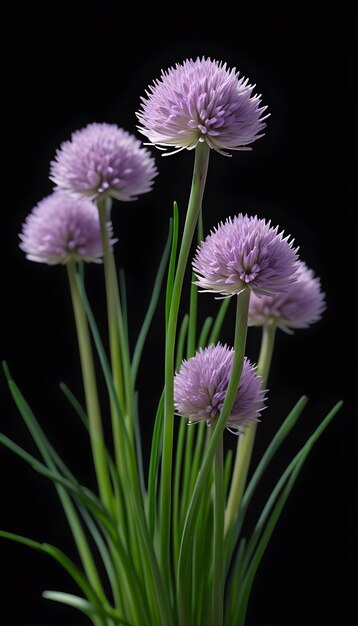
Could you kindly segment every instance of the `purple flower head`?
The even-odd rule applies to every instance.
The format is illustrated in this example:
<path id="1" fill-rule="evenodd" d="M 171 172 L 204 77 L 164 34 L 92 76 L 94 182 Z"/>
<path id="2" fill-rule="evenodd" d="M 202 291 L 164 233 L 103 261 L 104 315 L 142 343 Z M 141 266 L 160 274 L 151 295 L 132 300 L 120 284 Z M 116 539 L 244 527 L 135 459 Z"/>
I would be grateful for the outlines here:
<path id="1" fill-rule="evenodd" d="M 72 133 L 71 140 L 63 143 L 56 153 L 55 160 L 50 163 L 50 179 L 57 184 L 56 189 L 61 189 L 71 193 L 75 197 L 84 197 L 95 198 L 102 194 L 107 194 L 119 200 L 126 201 L 135 200 L 137 196 L 151 190 L 154 178 L 158 173 L 153 158 L 147 149 L 143 148 L 141 142 L 126 131 L 114 125 L 103 123 L 92 123 L 82 129 Z"/>
<path id="2" fill-rule="evenodd" d="M 266 127 L 265 118 L 261 116 L 267 107 L 261 107 L 261 95 L 253 95 L 254 85 L 249 84 L 248 79 L 240 78 L 236 69 L 229 69 L 225 63 L 198 57 L 195 61 L 191 59 L 162 72 L 160 79 L 155 80 L 146 93 L 147 97 L 142 99 L 141 108 L 137 114 L 140 124 L 139 131 L 149 138 L 150 142 L 157 146 L 174 147 L 177 151 L 195 148 L 198 142 L 206 142 L 212 149 L 225 154 L 227 150 L 245 150 L 247 146 L 263 135 L 261 131 Z"/>
<path id="3" fill-rule="evenodd" d="M 91 262 L 100 262 L 102 251 L 98 210 L 91 201 L 74 199 L 67 194 L 55 192 L 38 203 L 27 217 L 22 227 L 20 248 L 26 253 L 26 257 L 30 260 L 51 265 L 64 264 L 71 260 Z M 110 223 L 108 224 L 109 234 L 112 234 Z M 112 237 L 110 242 L 114 243 Z"/>
<path id="4" fill-rule="evenodd" d="M 301 328 L 305 328 L 319 320 L 326 307 L 325 300 L 325 295 L 321 288 L 320 278 L 314 276 L 313 271 L 306 266 L 306 264 L 300 261 L 295 277 L 296 281 L 290 285 L 288 291 L 284 293 L 275 294 L 274 296 L 264 296 L 258 297 L 254 295 L 251 296 L 249 308 L 249 326 L 260 326 L 268 323 L 272 323 L 283 330 L 290 333 L 290 329 Z"/>
<path id="5" fill-rule="evenodd" d="M 206 420 L 209 425 L 220 414 L 227 392 L 235 350 L 219 343 L 198 351 L 195 356 L 182 362 L 181 366 L 174 379 L 174 404 L 176 413 L 189 419 L 189 423 Z M 233 429 L 239 434 L 250 421 L 258 421 L 261 412 L 264 408 L 265 395 L 266 391 L 261 389 L 261 378 L 257 376 L 255 368 L 251 365 L 249 360 L 245 358 L 239 387 L 232 411 L 227 421 L 227 427 Z"/>
<path id="6" fill-rule="evenodd" d="M 246 215 L 240 214 L 220 223 L 206 238 L 198 248 L 193 263 L 193 268 L 198 277 L 197 285 L 203 290 L 220 293 L 224 296 L 231 296 L 239 293 L 247 287 L 259 295 L 270 295 L 287 290 L 290 284 L 295 280 L 294 275 L 296 271 L 298 260 L 297 249 L 293 248 L 293 241 L 289 241 L 289 236 L 284 237 L 282 232 L 278 233 L 278 227 L 274 228 L 263 219 Z"/>

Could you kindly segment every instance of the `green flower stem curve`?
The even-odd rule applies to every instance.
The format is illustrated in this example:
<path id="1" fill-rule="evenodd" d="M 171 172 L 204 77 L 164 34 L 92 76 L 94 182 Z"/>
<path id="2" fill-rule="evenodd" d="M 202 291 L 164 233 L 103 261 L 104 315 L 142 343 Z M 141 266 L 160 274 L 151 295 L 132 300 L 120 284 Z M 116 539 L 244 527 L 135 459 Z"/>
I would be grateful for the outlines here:
<path id="1" fill-rule="evenodd" d="M 245 488 L 252 454 L 257 427 L 257 423 L 253 422 L 246 427 L 244 435 L 239 437 L 232 480 L 231 483 L 225 517 L 225 534 L 228 532 L 238 512 Z M 262 377 L 262 387 L 266 386 L 269 373 L 274 348 L 276 329 L 275 324 L 268 324 L 263 327 L 263 332 L 260 353 L 257 368 L 257 374 Z"/>
<path id="2" fill-rule="evenodd" d="M 106 453 L 102 427 L 102 422 L 98 397 L 96 380 L 90 336 L 86 315 L 76 277 L 76 266 L 74 261 L 67 262 L 67 269 L 74 314 L 78 340 L 85 396 L 87 413 L 89 420 L 89 430 L 96 473 L 100 495 L 102 500 L 109 510 L 112 512 L 113 496 L 106 459 Z"/>
<path id="3" fill-rule="evenodd" d="M 178 569 L 178 594 L 179 620 L 180 626 L 191 626 L 190 617 L 190 600 L 187 594 L 186 581 L 190 579 L 189 572 L 191 557 L 190 544 L 200 502 L 200 497 L 209 475 L 218 445 L 234 403 L 241 376 L 246 344 L 247 326 L 250 291 L 246 289 L 237 296 L 234 348 L 234 358 L 227 392 L 223 406 L 200 470 L 185 521 L 180 550 Z"/>
<path id="4" fill-rule="evenodd" d="M 197 145 L 195 152 L 195 159 L 192 183 L 186 218 L 174 282 L 167 329 L 165 353 L 165 389 L 162 475 L 160 501 L 161 537 L 161 560 L 163 572 L 170 572 L 170 539 L 172 472 L 173 434 L 174 424 L 174 366 L 176 335 L 179 307 L 183 282 L 188 258 L 201 207 L 207 173 L 210 149 L 205 142 Z"/>
<path id="5" fill-rule="evenodd" d="M 118 284 L 112 246 L 110 242 L 107 225 L 109 216 L 109 205 L 107 205 L 107 198 L 98 197 L 97 203 L 99 214 L 103 255 L 107 307 L 110 350 L 113 380 L 122 413 L 125 414 L 125 402 L 124 393 L 123 372 L 119 331 L 118 317 L 119 301 L 120 303 Z"/>
<path id="6" fill-rule="evenodd" d="M 121 306 L 115 262 L 107 225 L 110 218 L 110 198 L 98 197 L 97 204 L 99 214 L 102 244 L 107 308 L 111 364 L 114 387 L 118 398 L 118 404 L 122 415 L 119 414 L 118 407 L 111 397 L 110 402 L 112 426 L 116 464 L 119 471 L 123 473 L 123 443 L 119 424 L 119 420 L 124 418 L 130 438 L 131 444 L 134 451 L 134 426 L 133 389 L 130 362 Z M 134 477 L 136 482 L 138 477 Z"/>

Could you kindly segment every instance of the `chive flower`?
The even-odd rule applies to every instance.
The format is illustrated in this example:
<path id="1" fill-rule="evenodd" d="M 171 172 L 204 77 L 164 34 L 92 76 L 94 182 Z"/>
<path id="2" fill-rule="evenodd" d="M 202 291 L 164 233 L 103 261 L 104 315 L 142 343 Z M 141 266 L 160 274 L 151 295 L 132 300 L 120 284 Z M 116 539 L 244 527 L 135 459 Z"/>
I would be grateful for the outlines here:
<path id="1" fill-rule="evenodd" d="M 174 152 L 186 149 L 194 149 L 199 142 L 205 142 L 213 149 L 226 155 L 228 150 L 249 150 L 248 146 L 264 135 L 262 131 L 266 126 L 265 120 L 269 115 L 263 116 L 266 106 L 261 106 L 261 96 L 253 94 L 254 87 L 243 77 L 239 78 L 239 72 L 234 68 L 230 70 L 225 63 L 203 57 L 195 60 L 188 59 L 162 72 L 161 76 L 146 90 L 146 97 L 141 98 L 141 107 L 137 115 L 140 124 L 137 129 L 146 136 L 152 145 L 174 148 Z"/>
<path id="2" fill-rule="evenodd" d="M 19 236 L 21 241 L 20 248 L 26 253 L 26 257 L 30 260 L 51 265 L 60 264 L 66 264 L 69 260 L 92 262 L 101 262 L 102 250 L 98 210 L 91 201 L 84 199 L 79 200 L 60 192 L 55 192 L 39 202 L 28 215 L 22 227 L 22 231 Z M 107 224 L 112 244 L 113 243 L 111 225 Z"/>
<path id="3" fill-rule="evenodd" d="M 157 171 L 153 157 L 137 138 L 116 125 L 104 123 L 93 123 L 71 134 L 71 140 L 65 141 L 57 151 L 55 157 L 50 166 L 50 179 L 57 185 L 56 189 L 61 189 L 70 193 L 75 197 L 88 197 L 92 199 L 105 194 L 122 201 L 136 200 L 138 196 L 151 190 Z"/>
<path id="4" fill-rule="evenodd" d="M 220 223 L 206 238 L 198 248 L 193 263 L 193 268 L 198 279 L 196 283 L 202 290 L 219 293 L 226 297 L 237 294 L 247 288 L 259 295 L 270 295 L 286 291 L 292 282 L 296 280 L 295 276 L 298 260 L 297 248 L 293 248 L 293 240 L 278 231 L 278 227 L 273 227 L 263 219 L 241 214 Z"/>
<path id="5" fill-rule="evenodd" d="M 278 293 L 273 296 L 263 296 L 259 297 L 252 295 L 250 299 L 249 312 L 249 326 L 260 326 L 271 323 L 282 329 L 284 331 L 290 333 L 291 329 L 306 328 L 310 325 L 320 320 L 322 314 L 326 307 L 325 298 L 325 294 L 321 288 L 321 283 L 319 278 L 315 276 L 313 271 L 307 267 L 305 263 L 300 261 L 295 277 L 296 281 L 290 285 L 288 290 L 284 293 Z"/>
<path id="6" fill-rule="evenodd" d="M 225 399 L 229 383 L 234 356 L 234 350 L 226 345 L 219 343 L 203 349 L 199 349 L 193 357 L 188 360 L 184 360 L 174 378 L 174 406 L 177 414 L 187 417 L 190 423 L 198 422 L 205 420 L 209 426 L 219 415 Z M 257 421 L 264 407 L 266 391 L 261 389 L 261 378 L 256 373 L 255 367 L 245 357 L 240 383 L 231 413 L 227 421 L 227 427 L 239 435 L 250 421 Z"/>

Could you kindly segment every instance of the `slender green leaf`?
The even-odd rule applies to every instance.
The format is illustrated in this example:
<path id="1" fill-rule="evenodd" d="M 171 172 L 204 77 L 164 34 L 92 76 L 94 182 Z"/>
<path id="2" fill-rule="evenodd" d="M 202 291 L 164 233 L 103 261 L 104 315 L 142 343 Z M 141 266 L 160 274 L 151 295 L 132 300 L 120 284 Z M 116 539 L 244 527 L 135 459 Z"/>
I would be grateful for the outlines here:
<path id="1" fill-rule="evenodd" d="M 7 379 L 10 391 L 21 414 L 49 470 L 55 470 L 56 466 L 63 472 L 70 482 L 75 483 L 76 480 L 56 451 L 50 443 L 28 404 L 16 384 L 12 379 L 8 366 L 4 363 L 4 369 Z M 99 595 L 104 599 L 105 597 L 104 591 L 80 520 L 68 494 L 58 482 L 55 485 L 74 538 L 80 556 L 87 575 L 89 579 Z M 22 449 L 18 446 L 12 450 L 18 454 Z M 23 456 L 24 460 L 31 462 Z M 37 465 L 37 471 L 39 471 L 39 465 Z M 40 463 L 35 459 L 35 463 Z"/>
<path id="2" fill-rule="evenodd" d="M 183 526 L 184 524 L 186 515 L 192 493 L 191 484 L 192 486 L 191 475 L 191 469 L 193 461 L 193 451 L 195 439 L 197 434 L 197 430 L 200 425 L 199 423 L 187 423 L 185 433 L 185 445 L 184 458 L 182 472 L 182 478 L 180 500 L 180 518 Z"/>
<path id="3" fill-rule="evenodd" d="M 179 426 L 175 459 L 174 476 L 173 509 L 173 549 L 174 567 L 176 571 L 179 556 L 180 544 L 181 539 L 180 504 L 181 501 L 180 494 L 182 467 L 182 461 L 184 449 L 185 439 L 187 432 L 187 419 L 181 418 Z M 183 319 L 180 327 L 177 345 L 176 360 L 176 369 L 178 369 L 183 359 L 186 334 L 188 329 L 189 316 L 186 314 Z"/>
<path id="4" fill-rule="evenodd" d="M 226 453 L 225 464 L 224 477 L 226 498 L 227 498 L 230 482 L 232 472 L 233 458 L 233 450 L 231 449 Z"/>
<path id="5" fill-rule="evenodd" d="M 106 614 L 106 610 L 96 606 L 81 597 L 66 593 L 54 591 L 44 591 L 42 595 L 45 599 L 61 603 L 70 606 L 91 617 L 94 615 L 103 615 L 105 616 L 109 614 L 111 621 L 116 624 L 126 626 L 131 626 L 130 622 L 118 615 L 116 610 L 111 608 L 111 610 Z"/>
<path id="6" fill-rule="evenodd" d="M 198 289 L 194 282 L 196 280 L 196 276 L 194 272 L 192 272 L 191 280 L 190 293 L 189 318 L 188 334 L 187 343 L 187 353 L 186 357 L 190 358 L 194 356 L 197 343 L 196 341 L 197 321 L 197 311 L 198 293 Z"/>
<path id="7" fill-rule="evenodd" d="M 257 487 L 270 462 L 281 445 L 293 428 L 308 402 L 307 396 L 302 396 L 292 409 L 284 421 L 271 441 L 267 449 L 261 459 L 249 483 L 244 494 L 240 509 L 232 527 L 227 536 L 225 542 L 226 568 L 228 569 L 232 555 L 240 533 L 246 514 L 249 505 Z"/>
<path id="8" fill-rule="evenodd" d="M 65 383 L 60 383 L 60 387 L 66 397 L 76 412 L 79 416 L 85 427 L 87 431 L 89 427 L 88 418 L 85 411 L 80 403 Z M 115 466 L 112 458 L 107 449 L 106 451 L 107 461 L 110 468 L 112 483 L 118 487 L 120 483 L 117 470 Z M 62 466 L 63 473 L 74 479 L 73 474 L 71 474 L 66 466 Z M 59 464 L 59 470 L 61 467 Z M 122 488 L 119 490 L 122 492 Z"/>
<path id="9" fill-rule="evenodd" d="M 206 346 L 207 342 L 208 335 L 210 331 L 211 326 L 213 322 L 213 318 L 211 317 L 207 317 L 204 323 L 199 337 L 198 346 L 199 348 L 203 347 L 202 348 Z"/>
<path id="10" fill-rule="evenodd" d="M 113 561 L 105 542 L 94 521 L 83 504 L 77 502 L 77 506 L 96 544 L 98 551 L 102 558 L 111 587 L 116 606 L 123 606 L 122 586 L 118 577 L 118 573 L 113 565 Z M 121 521 L 121 525 L 118 529 L 122 542 L 128 534 L 126 527 L 127 521 L 125 514 L 122 485 L 118 476 L 118 472 L 108 451 L 106 451 L 112 482 L 115 492 L 115 501 L 118 508 L 117 515 Z M 77 399 L 65 383 L 61 383 L 60 387 L 66 397 L 82 421 L 88 431 L 88 418 L 85 411 Z M 106 534 L 106 528 L 102 527 L 104 534 Z"/>
<path id="11" fill-rule="evenodd" d="M 302 467 L 313 447 L 319 438 L 342 406 L 343 402 L 339 401 L 322 421 L 320 424 L 286 469 L 267 502 L 254 531 L 251 541 L 257 547 L 246 573 L 242 587 L 240 591 L 237 614 L 239 621 L 237 622 L 238 626 L 243 626 L 249 597 L 253 582 L 259 565 L 265 552 L 266 548 L 286 502 L 293 488 Z M 278 496 L 286 479 L 287 483 L 278 499 Z M 253 552 L 252 548 L 249 543 L 248 548 L 249 555 Z M 257 542 L 257 534 L 261 534 L 261 538 Z M 265 520 L 270 516 L 267 522 Z M 247 560 L 247 554 L 244 559 Z"/>
<path id="12" fill-rule="evenodd" d="M 230 304 L 231 298 L 223 298 L 219 311 L 215 319 L 214 325 L 212 329 L 208 343 L 208 345 L 215 344 L 218 340 L 220 333 L 227 311 Z"/>
<path id="13" fill-rule="evenodd" d="M 46 552 L 43 547 L 43 545 L 36 541 L 10 532 L 0 530 L 0 537 L 7 539 L 26 546 L 38 551 L 42 552 Z"/>
<path id="14" fill-rule="evenodd" d="M 110 555 L 109 550 L 98 527 L 83 505 L 79 505 L 80 511 L 83 518 L 96 545 L 103 562 L 110 585 L 115 605 L 119 607 L 122 603 L 119 593 L 120 582 L 117 578 L 112 559 Z"/>
<path id="15" fill-rule="evenodd" d="M 60 475 L 55 469 L 51 470 L 3 434 L 0 434 L 0 442 L 17 455 L 32 466 L 35 471 L 63 487 L 74 496 L 76 496 L 81 503 L 85 505 L 87 509 L 105 524 L 106 528 L 110 530 L 113 534 L 115 528 L 114 521 L 98 499 L 91 491 L 75 482 Z"/>
<path id="16" fill-rule="evenodd" d="M 228 587 L 227 598 L 228 600 L 226 609 L 225 624 L 228 626 L 235 624 L 235 615 L 237 608 L 237 603 L 238 591 L 241 585 L 241 581 L 244 574 L 242 566 L 243 557 L 245 553 L 246 545 L 246 539 L 241 537 L 233 569 Z"/>
<path id="17" fill-rule="evenodd" d="M 71 405 L 80 418 L 87 431 L 89 427 L 88 417 L 86 413 L 81 404 L 69 388 L 63 381 L 58 385 Z"/>
<path id="18" fill-rule="evenodd" d="M 120 268 L 119 271 L 119 278 L 120 300 L 122 309 L 123 323 L 123 327 L 125 335 L 127 340 L 127 344 L 129 345 L 129 341 L 128 339 L 129 335 L 128 322 L 128 313 L 127 296 L 126 281 L 124 269 Z"/>
<path id="19" fill-rule="evenodd" d="M 177 439 L 175 459 L 174 480 L 173 505 L 173 539 L 174 561 L 174 568 L 176 572 L 179 557 L 181 536 L 182 532 L 181 508 L 181 488 L 183 465 L 183 456 L 188 426 L 186 418 L 181 417 Z"/>
<path id="20" fill-rule="evenodd" d="M 46 543 L 41 543 L 16 534 L 0 530 L 0 537 L 19 543 L 50 556 L 60 564 L 77 584 L 89 600 L 95 604 L 100 606 L 101 604 L 96 594 L 91 586 L 80 570 L 77 567 L 63 552 L 54 546 Z"/>
<path id="21" fill-rule="evenodd" d="M 115 388 L 110 366 L 107 357 L 93 313 L 82 282 L 79 276 L 77 276 L 81 295 L 85 307 L 86 313 L 96 348 L 101 365 L 109 396 L 111 401 L 116 408 L 123 446 L 123 454 L 121 460 L 122 464 L 128 464 L 122 469 L 123 475 L 123 480 L 130 478 L 132 482 L 132 488 L 139 488 L 139 481 L 137 469 L 137 465 L 133 448 L 130 441 L 128 432 L 120 406 L 119 399 Z"/>
<path id="22" fill-rule="evenodd" d="M 174 626 L 170 606 L 170 602 L 167 593 L 167 589 L 160 571 L 158 562 L 148 528 L 145 517 L 141 515 L 141 512 L 139 508 L 134 506 L 133 508 L 136 515 L 136 519 L 143 543 L 144 552 L 143 553 L 143 557 L 147 559 L 150 566 L 150 571 L 151 577 L 149 582 L 153 582 L 155 597 L 158 604 L 158 608 L 161 616 L 162 622 L 166 626 Z M 129 496 L 134 499 L 135 495 L 130 491 Z"/>
<path id="23" fill-rule="evenodd" d="M 295 405 L 288 415 L 271 441 L 267 449 L 261 459 L 247 487 L 243 501 L 244 506 L 247 506 L 251 500 L 257 486 L 273 457 L 295 425 L 298 419 L 302 413 L 308 402 L 307 396 L 302 396 Z"/>
<path id="24" fill-rule="evenodd" d="M 183 359 L 184 354 L 184 350 L 185 340 L 188 329 L 189 317 L 187 313 L 184 317 L 180 327 L 177 344 L 176 357 L 176 369 L 178 369 Z"/>
<path id="25" fill-rule="evenodd" d="M 125 594 L 123 588 L 123 577 L 125 573 L 119 578 L 119 572 L 123 572 L 123 567 L 116 556 L 115 552 L 110 556 L 104 541 L 95 524 L 83 505 L 77 503 L 82 516 L 92 535 L 96 543 L 99 552 L 102 558 L 110 582 L 113 595 L 117 606 L 124 606 L 128 601 L 128 593 Z M 109 465 L 113 487 L 115 492 L 115 504 L 117 508 L 117 519 L 121 520 L 121 526 L 117 529 L 121 540 L 124 544 L 132 534 L 129 530 L 122 482 L 118 475 L 118 471 L 110 455 L 107 450 L 107 460 Z M 78 413 L 86 428 L 88 428 L 88 419 L 84 410 L 76 398 L 66 385 L 62 383 L 61 387 L 64 393 L 75 410 Z M 117 562 L 117 567 L 114 567 L 113 560 Z M 104 527 L 105 534 L 109 531 Z M 100 524 L 102 526 L 101 522 L 97 520 Z"/>
<path id="26" fill-rule="evenodd" d="M 115 622 L 111 620 L 106 621 L 106 617 L 103 619 L 102 615 L 106 615 L 99 608 L 89 602 L 89 601 L 74 595 L 60 592 L 44 591 L 42 597 L 49 600 L 64 604 L 81 612 L 90 618 L 94 626 L 114 626 Z"/>
<path id="27" fill-rule="evenodd" d="M 77 481 L 72 473 L 63 461 L 48 439 L 31 409 L 18 387 L 12 378 L 6 363 L 3 368 L 6 369 L 9 388 L 15 402 L 36 444 L 38 449 L 46 464 L 50 468 L 54 468 L 56 464 L 61 472 L 76 483 Z"/>
<path id="28" fill-rule="evenodd" d="M 176 262 L 177 246 L 178 242 L 179 220 L 178 204 L 174 201 L 173 208 L 172 237 L 172 241 L 171 250 L 168 273 L 166 293 L 166 302 L 165 307 L 166 315 L 165 313 L 166 326 L 167 328 L 168 322 L 170 309 L 172 297 Z"/>
<path id="29" fill-rule="evenodd" d="M 50 451 L 49 448 L 49 443 L 43 432 L 30 407 L 21 392 L 12 378 L 7 364 L 3 363 L 4 372 L 6 376 L 10 391 L 19 411 L 23 418 L 40 452 L 46 463 L 52 464 Z"/>
<path id="30" fill-rule="evenodd" d="M 112 554 L 116 554 L 124 571 L 124 577 L 121 582 L 125 585 L 127 592 L 131 597 L 131 603 L 133 611 L 135 612 L 140 624 L 145 618 L 143 617 L 147 614 L 146 603 L 142 591 L 143 586 L 134 568 L 132 559 L 119 535 L 117 525 L 108 512 L 90 490 L 86 488 L 71 484 L 69 481 L 43 467 L 33 466 L 38 472 L 57 482 L 58 482 L 76 496 L 106 529 L 108 534 L 108 538 L 113 545 Z"/>
<path id="31" fill-rule="evenodd" d="M 148 520 L 151 536 L 154 537 L 155 531 L 157 524 L 156 515 L 157 517 L 157 498 L 158 482 L 160 462 L 162 446 L 164 399 L 164 389 L 159 402 L 155 420 L 151 448 L 148 481 Z"/>
<path id="32" fill-rule="evenodd" d="M 192 613 L 195 618 L 195 624 L 202 626 L 206 626 L 211 623 L 212 619 L 212 585 L 211 581 L 213 552 L 212 554 L 214 528 L 213 521 L 212 487 L 213 485 L 213 471 L 204 489 L 202 499 L 198 513 L 193 541 L 192 576 L 191 590 L 192 596 Z M 211 435 L 210 429 L 206 429 L 206 439 L 205 446 L 207 447 Z"/>
<path id="33" fill-rule="evenodd" d="M 199 424 L 195 425 L 195 440 L 194 451 L 192 457 L 189 456 L 186 462 L 188 463 L 188 473 L 190 481 L 189 494 L 189 500 L 191 497 L 200 468 L 203 456 L 204 448 L 206 439 L 207 429 L 208 428 L 206 422 L 204 422 Z M 194 427 L 190 429 L 194 432 Z"/>
<path id="34" fill-rule="evenodd" d="M 47 467 L 30 454 L 28 453 L 14 442 L 6 436 L 0 433 L 0 443 L 10 450 L 25 461 L 30 464 L 33 468 L 37 470 L 39 468 L 41 471 L 41 467 L 45 472 L 49 471 Z"/>
<path id="35" fill-rule="evenodd" d="M 173 244 L 173 221 L 171 218 L 168 237 L 159 266 L 152 292 L 151 298 L 143 324 L 137 340 L 133 356 L 132 365 L 132 369 L 133 385 L 135 382 L 144 345 L 158 302 L 166 268 L 171 248 Z"/>
<path id="36" fill-rule="evenodd" d="M 168 620 L 168 600 L 163 590 L 161 577 L 158 568 L 151 538 L 146 522 L 141 493 L 139 487 L 137 468 L 136 461 L 128 436 L 128 432 L 121 420 L 120 420 L 123 436 L 123 453 L 124 459 L 128 464 L 128 470 L 131 481 L 132 488 L 128 487 L 126 491 L 130 505 L 127 510 L 131 512 L 138 529 L 141 534 L 143 551 L 142 552 L 141 565 L 146 562 L 150 563 L 151 571 L 146 573 L 156 586 L 158 604 L 161 610 Z M 98 353 L 111 399 L 115 402 L 120 416 L 120 410 L 117 395 L 115 391 L 112 377 L 107 358 L 102 343 L 96 322 L 82 283 L 78 277 L 79 285 L 89 323 Z M 170 626 L 171 619 L 166 623 Z M 140 608 L 143 609 L 143 603 Z"/>
<path id="37" fill-rule="evenodd" d="M 134 406 L 134 414 L 133 418 L 134 424 L 135 442 L 136 450 L 136 457 L 138 470 L 139 480 L 142 496 L 143 502 L 146 502 L 147 495 L 144 476 L 143 459 L 142 445 L 141 438 L 141 433 L 139 421 L 138 404 L 138 393 L 135 393 Z"/>
<path id="38" fill-rule="evenodd" d="M 78 274 L 77 279 L 82 299 L 85 307 L 86 313 L 100 362 L 107 387 L 109 395 L 116 408 L 117 413 L 120 418 L 120 423 L 124 427 L 123 416 L 120 406 L 118 396 L 116 392 L 110 367 L 107 357 L 100 335 L 96 321 L 85 290 L 83 282 Z M 126 428 L 122 428 L 123 433 L 126 432 Z"/>
<path id="39" fill-rule="evenodd" d="M 129 435 L 120 406 L 118 396 L 115 388 L 110 366 L 103 345 L 95 318 L 83 285 L 79 276 L 77 276 L 81 295 L 85 307 L 86 313 L 96 348 L 101 365 L 107 388 L 110 399 L 116 408 L 123 446 L 123 454 L 121 460 L 125 467 L 123 467 L 123 480 L 131 479 L 133 489 L 139 489 L 139 481 L 137 464 L 134 451 L 130 440 Z"/>

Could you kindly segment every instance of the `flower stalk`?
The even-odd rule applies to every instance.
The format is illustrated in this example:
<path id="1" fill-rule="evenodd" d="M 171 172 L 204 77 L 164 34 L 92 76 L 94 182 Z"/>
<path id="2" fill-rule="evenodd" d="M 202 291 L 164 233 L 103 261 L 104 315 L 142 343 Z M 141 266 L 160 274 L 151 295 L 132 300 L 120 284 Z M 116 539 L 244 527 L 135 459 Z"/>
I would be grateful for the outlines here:
<path id="1" fill-rule="evenodd" d="M 228 418 L 232 410 L 239 385 L 244 361 L 246 343 L 248 314 L 250 295 L 250 291 L 245 288 L 237 297 L 234 346 L 234 358 L 228 388 L 222 408 L 200 469 L 193 494 L 188 508 L 182 538 L 178 566 L 178 598 L 179 620 L 180 626 L 190 626 L 189 616 L 190 612 L 188 595 L 187 582 L 190 578 L 190 543 L 197 513 L 200 506 L 200 497 L 207 481 L 215 456 L 218 445 L 223 433 Z"/>
<path id="2" fill-rule="evenodd" d="M 89 330 L 86 315 L 77 282 L 75 262 L 71 260 L 67 264 L 67 270 L 74 314 L 79 348 L 81 365 L 87 412 L 89 421 L 89 429 L 95 468 L 100 495 L 103 502 L 110 511 L 113 507 L 113 494 L 108 471 L 100 408 L 99 403 L 91 343 Z"/>
<path id="3" fill-rule="evenodd" d="M 253 422 L 246 427 L 244 435 L 240 437 L 238 442 L 233 473 L 225 515 L 225 535 L 228 533 L 238 512 L 245 488 L 257 429 L 257 423 Z M 257 368 L 257 374 L 262 377 L 262 388 L 266 387 L 274 348 L 276 329 L 275 324 L 268 324 L 263 327 L 262 340 Z"/>
<path id="4" fill-rule="evenodd" d="M 109 337 L 111 361 L 114 385 L 118 396 L 118 400 L 123 415 L 126 411 L 123 375 L 123 370 L 119 330 L 120 302 L 118 284 L 113 251 L 109 238 L 107 224 L 110 211 L 110 199 L 100 196 L 97 201 L 100 223 L 100 228 L 102 245 L 107 307 Z"/>
<path id="5" fill-rule="evenodd" d="M 97 203 L 99 214 L 102 245 L 107 308 L 111 364 L 114 388 L 118 399 L 118 404 L 110 397 L 111 420 L 116 463 L 119 472 L 123 477 L 123 440 L 120 427 L 119 420 L 124 419 L 133 453 L 135 445 L 134 438 L 134 424 L 133 389 L 130 362 L 122 312 L 115 261 L 108 230 L 108 224 L 110 220 L 110 209 L 111 199 L 104 197 L 99 197 Z M 137 489 L 138 478 L 136 470 L 132 478 Z"/>
<path id="6" fill-rule="evenodd" d="M 276 325 L 271 323 L 267 323 L 263 328 L 262 335 L 262 339 L 259 358 L 257 368 L 257 373 L 262 379 L 262 387 L 265 388 L 267 384 L 272 360 L 274 349 L 276 333 Z"/>
<path id="7" fill-rule="evenodd" d="M 178 316 L 183 282 L 188 258 L 201 207 L 207 174 L 210 150 L 206 143 L 199 143 L 195 151 L 195 158 L 191 190 L 174 282 L 167 329 L 165 352 L 165 385 L 162 475 L 160 500 L 161 522 L 161 560 L 163 571 L 170 571 L 170 540 L 172 469 L 173 440 L 174 418 L 174 366 L 176 335 Z"/>

